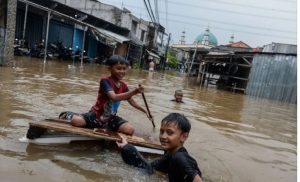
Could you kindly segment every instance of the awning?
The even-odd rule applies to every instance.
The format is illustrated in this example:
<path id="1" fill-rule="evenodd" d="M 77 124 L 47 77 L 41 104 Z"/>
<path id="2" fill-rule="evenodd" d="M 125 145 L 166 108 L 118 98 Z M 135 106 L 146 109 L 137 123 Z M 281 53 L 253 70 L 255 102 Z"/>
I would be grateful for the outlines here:
<path id="1" fill-rule="evenodd" d="M 109 39 L 108 42 L 116 42 L 121 43 L 125 42 L 130 41 L 130 39 L 126 37 L 110 31 L 100 28 L 95 28 L 93 33 L 98 34 L 100 34 L 100 37 L 105 37 L 103 38 Z"/>
<path id="2" fill-rule="evenodd" d="M 157 54 L 150 51 L 146 50 L 149 55 L 155 58 L 160 59 L 159 55 L 157 55 Z"/>

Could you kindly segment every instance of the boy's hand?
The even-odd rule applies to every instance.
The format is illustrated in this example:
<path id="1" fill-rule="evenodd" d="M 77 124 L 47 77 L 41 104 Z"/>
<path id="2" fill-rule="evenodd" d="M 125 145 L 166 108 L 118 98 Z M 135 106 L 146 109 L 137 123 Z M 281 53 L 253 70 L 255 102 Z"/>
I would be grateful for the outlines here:
<path id="1" fill-rule="evenodd" d="M 116 142 L 117 146 L 122 149 L 124 146 L 128 144 L 128 143 L 125 137 L 121 135 L 119 135 L 121 138 L 121 142 L 117 141 Z"/>
<path id="2" fill-rule="evenodd" d="M 140 86 L 135 89 L 136 94 L 141 93 L 145 92 L 144 91 L 144 87 Z"/>
<path id="3" fill-rule="evenodd" d="M 154 120 L 153 116 L 149 113 L 146 111 L 146 113 L 147 117 L 151 120 Z"/>

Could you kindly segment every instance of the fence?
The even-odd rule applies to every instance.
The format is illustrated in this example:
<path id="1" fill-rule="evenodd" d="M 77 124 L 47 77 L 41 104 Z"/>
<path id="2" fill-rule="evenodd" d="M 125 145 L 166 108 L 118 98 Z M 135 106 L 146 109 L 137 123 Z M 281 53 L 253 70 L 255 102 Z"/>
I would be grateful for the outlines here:
<path id="1" fill-rule="evenodd" d="M 249 80 L 246 90 L 246 94 L 257 97 L 261 97 L 280 101 L 285 102 L 293 103 L 297 103 L 297 58 L 295 55 L 275 54 L 258 54 L 254 56 L 250 73 Z"/>

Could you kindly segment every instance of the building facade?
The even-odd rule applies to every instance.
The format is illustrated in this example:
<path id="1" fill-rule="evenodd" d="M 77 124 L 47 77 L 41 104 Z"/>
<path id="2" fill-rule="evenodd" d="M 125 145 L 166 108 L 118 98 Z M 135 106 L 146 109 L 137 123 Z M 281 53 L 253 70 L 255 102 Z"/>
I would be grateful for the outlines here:
<path id="1" fill-rule="evenodd" d="M 163 42 L 163 37 L 165 29 L 161 25 L 154 23 L 146 21 L 133 15 L 129 10 L 125 8 L 121 9 L 109 4 L 102 3 L 98 1 L 92 0 L 54 0 L 56 1 L 79 10 L 86 13 L 126 29 L 130 31 L 128 38 L 132 41 L 126 46 L 127 51 L 126 55 L 122 54 L 127 59 L 136 63 L 141 61 L 143 54 L 145 53 L 144 48 L 155 51 L 157 53 L 162 56 L 164 55 Z M 116 53 L 124 53 L 124 51 L 120 51 Z"/>

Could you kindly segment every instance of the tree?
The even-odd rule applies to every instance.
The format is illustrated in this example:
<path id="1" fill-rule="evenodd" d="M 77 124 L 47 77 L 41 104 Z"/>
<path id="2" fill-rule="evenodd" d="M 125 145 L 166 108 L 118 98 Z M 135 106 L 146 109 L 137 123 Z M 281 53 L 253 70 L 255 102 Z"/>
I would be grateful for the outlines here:
<path id="1" fill-rule="evenodd" d="M 176 52 L 172 50 L 169 50 L 167 56 L 167 66 L 171 68 L 177 68 L 178 62 L 177 58 L 176 57 Z"/>

